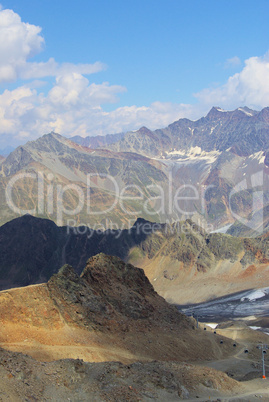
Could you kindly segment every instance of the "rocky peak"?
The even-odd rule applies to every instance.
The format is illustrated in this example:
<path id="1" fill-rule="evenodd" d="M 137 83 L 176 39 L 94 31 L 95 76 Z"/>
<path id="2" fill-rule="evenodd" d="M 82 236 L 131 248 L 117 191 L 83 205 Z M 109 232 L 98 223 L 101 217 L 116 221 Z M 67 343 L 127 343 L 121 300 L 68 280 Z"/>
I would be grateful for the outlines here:
<path id="1" fill-rule="evenodd" d="M 144 126 L 142 127 L 136 132 L 135 131 L 136 136 L 138 134 L 143 137 L 149 137 L 150 139 L 154 139 L 156 138 L 156 134 L 155 132 L 148 129 L 148 128 Z"/>
<path id="2" fill-rule="evenodd" d="M 142 233 L 146 231 L 150 232 L 159 229 L 157 228 L 161 228 L 162 224 L 160 223 L 152 222 L 145 219 L 139 217 L 135 222 L 132 228 L 134 230 L 139 234 L 140 229 L 142 232 Z"/>
<path id="3" fill-rule="evenodd" d="M 8 176 L 14 174 L 18 171 L 21 170 L 30 164 L 33 160 L 32 156 L 28 151 L 25 146 L 21 146 L 9 154 L 9 156 L 4 160 L 3 167 L 3 171 L 5 176 Z"/>
<path id="4" fill-rule="evenodd" d="M 260 119 L 261 119 L 267 123 L 269 123 L 269 107 L 265 107 L 265 108 L 261 110 L 261 111 L 258 115 Z"/>
<path id="5" fill-rule="evenodd" d="M 223 116 L 224 112 L 225 114 L 228 113 L 219 107 L 212 107 L 212 108 L 209 112 L 206 117 L 207 120 L 214 120 L 218 119 L 222 116 Z"/>
<path id="6" fill-rule="evenodd" d="M 63 266 L 58 273 L 52 276 L 47 285 L 53 300 L 67 320 L 75 325 L 98 328 L 102 330 L 108 329 L 112 331 L 121 328 L 131 328 L 135 325 L 145 329 L 148 323 L 143 320 L 149 319 L 154 326 L 168 326 L 175 322 L 185 324 L 185 318 L 178 312 L 176 308 L 167 304 L 164 299 L 157 294 L 142 270 L 124 262 L 117 257 L 109 256 L 102 253 L 89 259 L 85 268 L 80 277 L 74 271 L 69 265 Z"/>
<path id="7" fill-rule="evenodd" d="M 152 133 L 147 127 L 143 126 L 137 131 L 140 133 L 146 135 L 148 135 Z"/>
<path id="8" fill-rule="evenodd" d="M 63 281 L 67 281 L 67 280 L 75 282 L 78 282 L 79 280 L 79 276 L 75 271 L 71 265 L 67 264 L 63 265 L 58 272 L 55 277 Z"/>
<path id="9" fill-rule="evenodd" d="M 104 288 L 106 285 L 110 288 L 116 284 L 136 291 L 140 294 L 145 294 L 148 292 L 154 292 L 153 288 L 142 269 L 134 267 L 133 265 L 124 263 L 120 258 L 101 253 L 92 257 L 88 260 L 85 268 L 81 275 L 81 278 L 87 281 L 90 285 Z"/>

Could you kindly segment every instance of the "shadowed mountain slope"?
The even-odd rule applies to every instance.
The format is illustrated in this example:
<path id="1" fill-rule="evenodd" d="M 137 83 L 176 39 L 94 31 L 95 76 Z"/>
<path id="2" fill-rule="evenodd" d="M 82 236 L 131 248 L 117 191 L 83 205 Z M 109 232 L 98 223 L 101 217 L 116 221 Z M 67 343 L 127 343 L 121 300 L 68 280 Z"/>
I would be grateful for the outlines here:
<path id="1" fill-rule="evenodd" d="M 119 257 L 143 269 L 156 290 L 169 301 L 182 304 L 198 302 L 242 290 L 269 285 L 269 239 L 268 234 L 255 238 L 238 238 L 219 233 L 208 234 L 191 221 L 179 222 L 172 225 L 152 223 L 139 218 L 130 230 L 99 232 L 85 227 L 75 228 L 59 227 L 51 221 L 26 215 L 10 222 L 0 227 L 0 283 L 2 289 L 44 282 L 64 264 L 69 264 L 73 266 L 76 272 L 80 274 L 88 259 L 101 252 Z"/>
<path id="2" fill-rule="evenodd" d="M 126 260 L 129 249 L 138 244 L 146 238 L 146 235 L 141 227 L 146 223 L 143 219 L 137 220 L 136 224 L 130 230 L 101 232 L 92 230 L 86 227 L 75 228 L 67 227 L 59 227 L 53 222 L 47 219 L 37 218 L 30 215 L 25 215 L 11 221 L 0 227 L 0 289 L 4 289 L 38 283 L 47 281 L 53 273 L 56 273 L 61 266 L 66 263 L 71 264 L 78 273 L 82 271 L 88 258 L 100 252 L 117 256 Z M 151 232 L 151 224 L 147 223 L 147 232 Z"/>

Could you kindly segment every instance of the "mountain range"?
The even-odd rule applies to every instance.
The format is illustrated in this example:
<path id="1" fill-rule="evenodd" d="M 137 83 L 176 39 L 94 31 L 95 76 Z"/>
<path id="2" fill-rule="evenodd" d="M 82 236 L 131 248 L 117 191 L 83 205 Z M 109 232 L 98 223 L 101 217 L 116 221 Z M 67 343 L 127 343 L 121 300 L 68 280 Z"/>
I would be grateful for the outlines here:
<path id="1" fill-rule="evenodd" d="M 84 227 L 59 227 L 53 222 L 49 220 L 26 215 L 15 219 L 0 227 L 0 289 L 5 289 L 45 282 L 65 264 L 72 265 L 75 271 L 80 275 L 89 258 L 99 253 L 116 256 L 123 260 L 143 269 L 157 292 L 168 301 L 177 304 L 197 303 L 236 292 L 257 287 L 268 286 L 269 242 L 268 233 L 256 238 L 238 238 L 227 234 L 215 233 L 209 234 L 189 220 L 172 225 L 153 223 L 140 218 L 135 223 L 131 229 L 100 232 Z"/>
<path id="2" fill-rule="evenodd" d="M 267 151 L 269 147 L 268 131 L 269 117 L 269 107 L 265 108 L 259 112 L 250 109 L 246 107 L 240 108 L 233 111 L 225 111 L 218 107 L 213 107 L 206 116 L 196 121 L 192 121 L 187 119 L 181 119 L 171 124 L 166 128 L 153 131 L 143 127 L 137 131 L 128 133 L 118 142 L 114 143 L 110 148 L 119 151 L 134 152 L 138 152 L 145 155 L 159 157 L 165 154 L 178 151 L 187 152 L 196 147 L 206 152 L 217 151 L 223 152 L 229 149 L 235 154 L 239 156 L 249 156 L 262 150 Z"/>
<path id="3" fill-rule="evenodd" d="M 269 158 L 269 107 L 259 112 L 243 107 L 230 112 L 214 107 L 206 116 L 196 121 L 181 119 L 163 129 L 152 131 L 144 127 L 137 131 L 84 139 L 78 136 L 68 139 L 56 133 L 47 134 L 16 149 L 5 158 L 0 158 L 0 325 L 0 398 L 18 400 L 56 399 L 95 400 L 209 400 L 223 397 L 256 398 L 258 392 L 268 396 L 268 388 L 261 376 L 259 344 L 267 344 L 269 275 L 269 189 L 268 180 Z M 265 333 L 252 330 L 250 325 L 260 326 Z M 241 321 L 219 322 L 225 319 L 233 320 L 240 317 Z"/>
<path id="4" fill-rule="evenodd" d="M 78 135 L 76 136 L 70 137 L 69 139 L 74 142 L 85 147 L 93 148 L 93 149 L 106 147 L 120 140 L 124 137 L 125 133 L 118 133 L 116 134 L 108 134 L 101 136 L 102 135 L 96 136 L 92 136 L 82 137 Z"/>
<path id="5" fill-rule="evenodd" d="M 267 231 L 269 222 L 268 214 L 269 194 L 268 172 L 269 128 L 269 107 L 259 112 L 243 107 L 231 112 L 226 111 L 214 106 L 207 116 L 195 121 L 181 119 L 166 128 L 152 131 L 144 127 L 137 131 L 118 135 L 105 137 L 103 141 L 95 139 L 94 146 L 102 146 L 93 149 L 87 138 L 84 143 L 81 138 L 67 139 L 55 133 L 51 133 L 17 148 L 5 159 L 0 162 L 0 183 L 1 223 L 5 223 L 17 216 L 27 213 L 54 220 L 58 225 L 66 225 L 71 218 L 75 225 L 83 224 L 96 228 L 98 224 L 103 228 L 116 227 L 131 227 L 138 217 L 158 222 L 169 222 L 190 218 L 210 232 L 235 223 L 235 228 L 229 229 L 236 235 L 243 234 L 253 236 Z"/>

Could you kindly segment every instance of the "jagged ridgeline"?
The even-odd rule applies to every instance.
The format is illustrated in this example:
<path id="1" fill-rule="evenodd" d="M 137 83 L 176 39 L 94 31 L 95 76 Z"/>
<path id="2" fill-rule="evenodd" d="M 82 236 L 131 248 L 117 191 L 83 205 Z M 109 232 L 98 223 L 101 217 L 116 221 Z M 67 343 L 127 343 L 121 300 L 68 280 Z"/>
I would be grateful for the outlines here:
<path id="1" fill-rule="evenodd" d="M 72 265 L 76 272 L 80 274 L 89 258 L 101 252 L 119 257 L 123 260 L 144 269 L 147 276 L 157 291 L 168 300 L 177 303 L 193 300 L 202 301 L 210 297 L 215 297 L 241 290 L 255 287 L 263 287 L 263 274 L 268 275 L 268 255 L 269 239 L 266 234 L 256 238 L 238 238 L 218 233 L 209 234 L 190 220 L 179 222 L 172 225 L 153 223 L 139 218 L 130 230 L 100 232 L 86 228 L 83 232 L 75 228 L 59 227 L 53 222 L 49 220 L 26 215 L 10 222 L 0 227 L 0 283 L 1 289 L 5 289 L 37 283 L 45 282 L 65 264 Z"/>
<path id="2" fill-rule="evenodd" d="M 0 185 L 1 223 L 5 223 L 13 218 L 26 212 L 53 220 L 60 226 L 70 224 L 76 226 L 80 224 L 105 228 L 113 227 L 129 228 L 139 216 L 152 221 L 161 222 L 180 220 L 190 217 L 209 231 L 230 224 L 237 224 L 231 231 L 237 235 L 247 235 L 260 234 L 268 230 L 269 216 L 268 210 L 269 190 L 268 176 L 269 122 L 269 107 L 259 112 L 243 107 L 230 112 L 214 107 L 207 116 L 195 121 L 181 119 L 163 129 L 151 131 L 144 127 L 137 131 L 116 135 L 114 139 L 110 136 L 89 140 L 76 137 L 71 141 L 55 133 L 51 133 L 17 148 L 6 159 L 1 160 Z M 254 209 L 256 216 L 251 216 Z"/>

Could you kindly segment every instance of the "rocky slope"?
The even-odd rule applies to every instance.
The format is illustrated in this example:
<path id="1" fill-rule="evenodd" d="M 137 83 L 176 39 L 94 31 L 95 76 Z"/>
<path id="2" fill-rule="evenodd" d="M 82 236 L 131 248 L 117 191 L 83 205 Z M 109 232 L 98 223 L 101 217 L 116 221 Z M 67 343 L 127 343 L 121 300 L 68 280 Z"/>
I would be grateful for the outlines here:
<path id="1" fill-rule="evenodd" d="M 130 262 L 144 269 L 146 274 L 158 292 L 170 302 L 181 304 L 198 303 L 243 290 L 269 286 L 269 277 L 268 234 L 255 238 L 237 238 L 229 235 L 218 233 L 207 234 L 197 226 L 190 221 L 185 221 L 173 226 L 163 224 L 162 229 L 153 233 L 144 241 L 130 250 L 128 258 Z"/>
<path id="2" fill-rule="evenodd" d="M 10 352 L 0 349 L 0 377 L 1 399 L 5 401 L 10 399 L 15 402 L 23 400 L 73 400 L 102 402 L 107 401 L 143 401 L 154 400 L 158 401 L 183 400 L 199 397 L 203 398 L 234 395 L 243 391 L 242 385 L 221 372 L 203 367 L 196 367 L 187 363 L 165 362 L 156 362 L 143 363 L 139 362 L 126 365 L 119 362 L 93 363 L 87 363 L 80 359 L 73 360 L 69 359 L 45 363 L 41 363 L 25 355 Z"/>
<path id="3" fill-rule="evenodd" d="M 208 225 L 218 228 L 228 223 L 238 222 L 242 226 L 241 234 L 248 233 L 252 236 L 265 232 L 268 224 L 268 217 L 269 185 L 268 181 L 269 139 L 269 107 L 258 112 L 245 107 L 230 111 L 225 111 L 217 107 L 213 107 L 207 116 L 195 121 L 181 119 L 160 130 L 151 131 L 144 127 L 137 131 L 128 133 L 118 142 L 111 145 L 110 149 L 117 151 L 136 152 L 146 156 L 150 156 L 164 163 L 171 171 L 175 188 L 181 188 L 182 184 L 186 186 L 191 186 L 192 191 L 180 191 L 181 197 L 186 197 L 186 203 L 181 202 L 177 209 L 186 213 L 201 224 L 204 217 Z M 180 218 L 184 217 L 184 213 L 176 215 Z M 192 196 L 198 198 L 194 203 Z M 259 201 L 257 198 L 259 190 Z"/>
<path id="4" fill-rule="evenodd" d="M 89 259 L 85 268 L 79 277 L 70 266 L 66 265 L 45 284 L 10 290 L 0 292 L 0 320 L 1 324 L 0 345 L 5 348 L 26 353 L 42 360 L 53 360 L 57 358 L 81 357 L 89 361 L 119 360 L 126 363 L 137 360 L 147 361 L 152 360 L 194 361 L 198 359 L 209 359 L 218 358 L 232 352 L 232 344 L 227 340 L 222 346 L 219 342 L 219 338 L 212 333 L 208 333 L 196 328 L 194 320 L 179 313 L 176 307 L 170 305 L 156 293 L 142 270 L 124 263 L 117 257 L 111 257 L 100 254 Z"/>
<path id="5" fill-rule="evenodd" d="M 109 134 L 102 136 L 101 135 L 92 137 L 88 136 L 86 137 L 82 137 L 78 135 L 76 136 L 70 137 L 70 140 L 76 143 L 85 147 L 94 148 L 92 149 L 100 148 L 104 148 L 120 140 L 124 137 L 125 133 L 119 133 L 117 134 Z"/>
<path id="6" fill-rule="evenodd" d="M 172 225 L 151 223 L 142 219 L 138 220 L 130 230 L 101 232 L 92 230 L 88 228 L 75 228 L 59 227 L 51 221 L 26 215 L 10 222 L 0 227 L 0 285 L 2 289 L 44 282 L 64 264 L 71 264 L 79 275 L 82 271 L 88 258 L 102 252 L 106 254 L 117 256 L 145 270 L 146 274 L 158 292 L 169 301 L 182 304 L 199 302 L 247 289 L 269 286 L 269 238 L 268 234 L 255 238 L 238 238 L 219 233 L 208 234 L 190 220 Z"/>
<path id="7" fill-rule="evenodd" d="M 146 186 L 162 185 L 166 181 L 166 176 L 158 162 L 137 154 L 116 153 L 108 150 L 94 150 L 77 144 L 55 133 L 51 133 L 19 147 L 6 158 L 0 166 L 0 179 L 1 223 L 6 222 L 15 216 L 27 212 L 44 217 L 49 217 L 60 225 L 66 224 L 71 219 L 87 224 L 90 223 L 105 226 L 107 220 L 115 225 L 129 227 L 129 221 L 135 217 L 135 211 L 140 210 L 143 202 L 139 197 L 141 188 L 148 196 L 153 192 L 145 190 Z M 150 216 L 154 210 L 150 205 L 146 215 Z M 119 200 L 124 197 L 124 202 Z"/>
<path id="8" fill-rule="evenodd" d="M 246 107 L 240 108 L 233 111 L 225 111 L 218 107 L 213 107 L 207 115 L 196 121 L 192 121 L 187 119 L 181 119 L 171 124 L 166 128 L 153 131 L 143 127 L 137 131 L 128 133 L 117 143 L 111 145 L 111 149 L 118 151 L 133 152 L 137 152 L 145 155 L 160 156 L 173 151 L 189 151 L 193 148 L 198 147 L 207 152 L 214 151 L 218 151 L 223 152 L 232 147 L 232 152 L 240 156 L 249 156 L 254 153 L 262 150 L 266 152 L 269 147 L 268 132 L 269 134 L 269 107 L 265 108 L 259 112 L 250 109 Z"/>
<path id="9" fill-rule="evenodd" d="M 257 336 L 249 343 L 250 338 L 255 331 L 246 331 L 247 337 L 236 342 L 240 349 L 235 354 L 234 340 L 228 339 L 239 332 L 222 326 L 217 330 L 222 336 L 196 327 L 194 320 L 181 314 L 154 291 L 143 271 L 114 257 L 110 257 L 100 254 L 89 260 L 82 274 L 78 276 L 72 268 L 66 265 L 45 284 L 0 292 L 0 396 L 2 401 L 41 400 L 74 400 L 113 401 L 184 400 L 193 398 L 203 400 L 218 398 L 253 398 L 257 395 L 267 397 L 269 388 L 262 379 L 239 383 L 222 372 L 202 365 L 215 366 L 241 378 L 245 371 L 249 376 L 260 377 L 260 370 L 255 366 L 254 372 L 252 360 L 238 358 L 243 352 L 242 348 L 248 342 L 251 357 L 256 362 L 259 358 L 256 346 Z M 240 330 L 240 337 L 245 334 Z"/>
<path id="10" fill-rule="evenodd" d="M 268 107 L 258 112 L 243 107 L 231 112 L 224 111 L 219 108 L 213 108 L 207 116 L 195 121 L 181 119 L 163 129 L 151 131 L 144 127 L 135 132 L 129 132 L 119 141 L 107 146 L 107 150 L 99 148 L 94 149 L 73 142 L 55 133 L 51 133 L 17 148 L 0 165 L 0 186 L 1 224 L 27 211 L 32 214 L 52 219 L 60 225 L 66 225 L 70 219 L 89 226 L 116 227 L 130 227 L 137 217 L 141 216 L 146 219 L 161 222 L 166 222 L 190 217 L 209 231 L 238 222 L 246 227 L 250 235 L 263 233 L 268 223 L 269 187 L 268 173 L 268 136 L 269 128 Z"/>
<path id="11" fill-rule="evenodd" d="M 147 232 L 143 228 L 147 221 L 142 220 L 138 220 L 132 229 L 120 231 L 108 231 L 104 232 L 92 230 L 86 227 L 75 228 L 63 227 L 59 227 L 53 222 L 47 219 L 37 218 L 30 215 L 26 215 L 13 220 L 0 227 L 0 290 L 20 286 L 24 286 L 36 283 L 45 282 L 50 278 L 52 274 L 58 272 L 59 268 L 66 263 L 72 265 L 79 274 L 84 267 L 88 258 L 100 252 L 117 256 L 126 260 L 130 248 L 138 244 L 146 238 L 148 232 L 152 231 L 148 223 Z"/>

